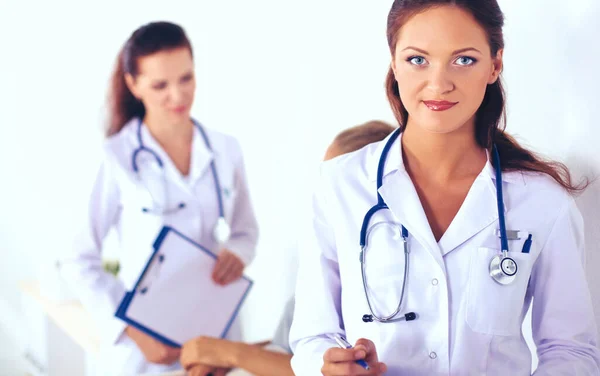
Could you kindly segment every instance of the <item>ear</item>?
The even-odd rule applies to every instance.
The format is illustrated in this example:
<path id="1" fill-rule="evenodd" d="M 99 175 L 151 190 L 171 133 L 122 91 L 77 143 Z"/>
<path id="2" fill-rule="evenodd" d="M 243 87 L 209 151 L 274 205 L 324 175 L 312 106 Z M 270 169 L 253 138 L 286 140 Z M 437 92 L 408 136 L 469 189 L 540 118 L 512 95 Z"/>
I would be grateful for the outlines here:
<path id="1" fill-rule="evenodd" d="M 396 63 L 395 58 L 393 55 L 392 58 L 390 66 L 393 72 L 394 76 L 394 77 L 398 82 L 397 76 Z"/>
<path id="2" fill-rule="evenodd" d="M 502 71 L 503 67 L 503 49 L 500 49 L 497 53 L 495 58 L 492 61 L 493 67 L 492 65 L 492 70 L 489 77 L 488 84 L 492 84 L 496 82 Z"/>
<path id="3" fill-rule="evenodd" d="M 129 73 L 126 73 L 124 77 L 125 78 L 125 82 L 128 88 L 133 95 L 136 99 L 140 100 L 139 90 L 138 90 L 135 78 Z"/>

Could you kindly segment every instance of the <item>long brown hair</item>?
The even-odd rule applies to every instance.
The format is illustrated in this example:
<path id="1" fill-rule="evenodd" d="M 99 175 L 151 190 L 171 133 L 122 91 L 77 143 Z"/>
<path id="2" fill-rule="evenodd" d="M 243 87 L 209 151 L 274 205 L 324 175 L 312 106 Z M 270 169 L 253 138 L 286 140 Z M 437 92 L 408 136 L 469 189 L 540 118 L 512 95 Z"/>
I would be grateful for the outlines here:
<path id="1" fill-rule="evenodd" d="M 570 172 L 564 164 L 554 161 L 547 160 L 523 147 L 511 136 L 505 132 L 506 121 L 505 100 L 505 95 L 500 76 L 494 84 L 488 85 L 483 101 L 476 113 L 475 129 L 477 144 L 490 151 L 494 143 L 500 155 L 501 169 L 505 171 L 528 171 L 545 173 L 551 177 L 571 194 L 583 191 L 589 183 L 586 179 L 578 184 L 573 183 Z M 393 58 L 395 54 L 398 33 L 402 26 L 414 15 L 436 6 L 447 5 L 457 6 L 469 12 L 486 31 L 492 55 L 494 58 L 498 51 L 504 48 L 503 28 L 504 22 L 504 16 L 496 0 L 395 0 L 388 15 L 387 26 L 387 34 L 388 44 Z M 386 77 L 386 91 L 389 102 L 402 131 L 405 129 L 409 115 L 401 100 L 397 83 L 391 66 Z"/>
<path id="2" fill-rule="evenodd" d="M 133 32 L 122 48 L 117 58 L 107 99 L 109 111 L 108 122 L 106 132 L 107 137 L 118 133 L 128 121 L 134 117 L 144 118 L 145 112 L 144 105 L 131 92 L 127 86 L 125 79 L 125 74 L 130 74 L 135 78 L 138 73 L 138 59 L 161 51 L 185 47 L 193 54 L 191 44 L 183 28 L 175 24 L 167 22 L 153 22 L 142 26 Z"/>

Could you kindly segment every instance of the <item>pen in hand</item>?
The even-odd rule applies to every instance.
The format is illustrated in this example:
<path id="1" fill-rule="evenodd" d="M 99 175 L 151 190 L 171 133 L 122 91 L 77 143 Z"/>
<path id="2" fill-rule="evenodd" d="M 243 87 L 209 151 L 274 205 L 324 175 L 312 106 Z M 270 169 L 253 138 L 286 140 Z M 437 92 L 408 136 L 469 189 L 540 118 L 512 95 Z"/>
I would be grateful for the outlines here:
<path id="1" fill-rule="evenodd" d="M 336 342 L 340 348 L 349 349 L 353 348 L 353 346 L 342 336 L 338 334 L 333 334 L 333 338 Z M 366 361 L 364 359 L 360 359 L 355 361 L 355 362 L 366 370 L 370 370 L 370 368 Z"/>

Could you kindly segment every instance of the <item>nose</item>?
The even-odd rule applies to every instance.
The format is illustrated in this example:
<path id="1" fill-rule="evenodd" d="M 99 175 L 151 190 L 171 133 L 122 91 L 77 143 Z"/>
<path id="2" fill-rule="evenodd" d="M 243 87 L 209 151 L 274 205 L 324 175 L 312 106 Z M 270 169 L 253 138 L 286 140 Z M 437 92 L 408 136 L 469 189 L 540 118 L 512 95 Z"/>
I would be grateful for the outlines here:
<path id="1" fill-rule="evenodd" d="M 428 88 L 434 96 L 441 95 L 452 91 L 455 87 L 451 74 L 448 70 L 446 66 L 438 66 L 436 67 L 432 67 L 428 83 Z"/>
<path id="2" fill-rule="evenodd" d="M 177 85 L 172 85 L 169 94 L 170 99 L 171 103 L 176 104 L 180 104 L 184 102 L 185 97 L 186 97 L 184 88 Z"/>

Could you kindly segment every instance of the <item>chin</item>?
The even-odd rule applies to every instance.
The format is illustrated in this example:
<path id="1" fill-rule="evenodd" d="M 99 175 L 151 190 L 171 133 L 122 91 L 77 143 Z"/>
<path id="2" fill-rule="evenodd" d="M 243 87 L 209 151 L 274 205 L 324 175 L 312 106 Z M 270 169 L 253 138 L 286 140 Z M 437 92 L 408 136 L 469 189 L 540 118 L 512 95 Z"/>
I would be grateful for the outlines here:
<path id="1" fill-rule="evenodd" d="M 176 121 L 188 120 L 190 117 L 190 112 L 186 111 L 186 112 L 179 113 L 175 112 L 170 112 L 168 115 L 171 120 Z"/>

